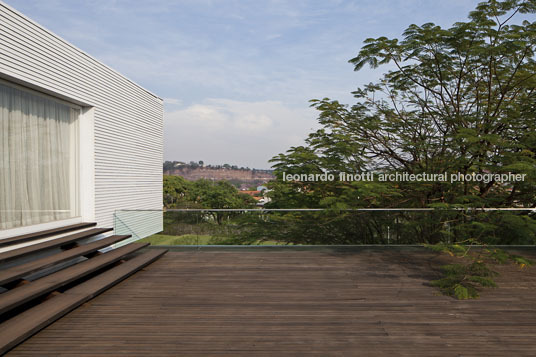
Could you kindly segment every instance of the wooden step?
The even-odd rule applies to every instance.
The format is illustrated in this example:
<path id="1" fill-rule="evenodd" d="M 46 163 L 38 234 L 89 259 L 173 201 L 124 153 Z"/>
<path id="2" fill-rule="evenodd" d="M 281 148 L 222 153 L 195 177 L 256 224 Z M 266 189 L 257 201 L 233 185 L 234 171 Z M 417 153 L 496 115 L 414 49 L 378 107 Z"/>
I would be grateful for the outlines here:
<path id="1" fill-rule="evenodd" d="M 59 288 L 84 277 L 121 259 L 127 255 L 132 253 L 148 245 L 148 243 L 132 243 L 79 263 L 39 279 L 20 286 L 6 292 L 0 294 L 0 315 L 36 298 L 40 297 Z"/>
<path id="2" fill-rule="evenodd" d="M 40 304 L 16 316 L 0 325 L 0 355 L 5 353 L 26 339 L 79 306 L 113 286 L 156 260 L 168 251 L 154 249 L 133 258 L 122 264 L 107 271 Z"/>
<path id="3" fill-rule="evenodd" d="M 40 239 L 69 232 L 76 230 L 88 228 L 96 226 L 96 223 L 78 223 L 76 224 L 46 230 L 17 236 L 3 239 L 0 240 L 0 246 L 12 245 L 21 243 L 32 240 Z"/>
<path id="4" fill-rule="evenodd" d="M 51 240 L 45 242 L 39 243 L 16 249 L 11 250 L 0 254 L 0 263 L 17 258 L 43 250 L 67 245 L 77 241 L 78 240 L 91 237 L 93 236 L 111 231 L 114 228 L 94 228 L 86 231 L 80 232 L 60 238 Z"/>
<path id="5" fill-rule="evenodd" d="M 49 256 L 24 264 L 16 266 L 6 270 L 0 271 L 0 286 L 19 280 L 23 277 L 35 272 L 75 258 L 93 253 L 100 249 L 104 248 L 130 237 L 130 235 L 115 235 L 84 245 L 63 251 L 59 253 Z"/>

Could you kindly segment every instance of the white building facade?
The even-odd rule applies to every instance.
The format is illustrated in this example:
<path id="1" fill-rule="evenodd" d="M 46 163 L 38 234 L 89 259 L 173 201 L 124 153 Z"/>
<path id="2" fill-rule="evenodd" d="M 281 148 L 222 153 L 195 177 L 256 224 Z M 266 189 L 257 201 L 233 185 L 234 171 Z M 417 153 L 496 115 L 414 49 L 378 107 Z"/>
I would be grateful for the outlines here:
<path id="1" fill-rule="evenodd" d="M 114 227 L 117 210 L 155 210 L 136 213 L 136 217 L 130 224 L 138 224 L 138 239 L 162 230 L 163 103 L 162 99 L 136 84 L 0 1 L 0 238 L 82 222 L 97 222 L 100 227 Z"/>

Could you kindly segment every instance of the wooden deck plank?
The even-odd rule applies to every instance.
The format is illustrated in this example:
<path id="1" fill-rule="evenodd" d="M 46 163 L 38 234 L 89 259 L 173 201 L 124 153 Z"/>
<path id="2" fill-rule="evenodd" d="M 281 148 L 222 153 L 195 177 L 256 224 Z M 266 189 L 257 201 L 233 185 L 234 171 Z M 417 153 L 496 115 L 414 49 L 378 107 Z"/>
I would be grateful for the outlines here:
<path id="1" fill-rule="evenodd" d="M 3 239 L 0 240 L 0 246 L 12 245 L 21 243 L 29 241 L 48 237 L 73 231 L 93 227 L 97 224 L 93 222 L 89 222 L 87 223 L 79 223 L 75 224 L 42 231 L 17 236 Z"/>
<path id="2" fill-rule="evenodd" d="M 29 301 L 61 287 L 90 274 L 121 259 L 127 255 L 132 253 L 148 245 L 148 243 L 132 243 L 103 254 L 41 278 L 8 291 L 0 294 L 0 315 L 19 306 Z"/>
<path id="3" fill-rule="evenodd" d="M 0 271 L 0 286 L 7 284 L 39 270 L 50 267 L 69 260 L 78 257 L 92 253 L 100 249 L 107 247 L 130 237 L 130 235 L 115 235 L 110 237 L 104 238 L 97 241 L 74 248 L 24 264 L 15 266 L 12 268 Z"/>
<path id="4" fill-rule="evenodd" d="M 33 334 L 87 301 L 121 281 L 127 278 L 139 270 L 150 264 L 166 253 L 166 250 L 151 250 L 131 259 L 124 263 L 107 271 L 92 279 L 74 287 L 66 291 L 62 294 L 54 297 L 31 309 L 24 312 L 9 320 L 0 326 L 2 333 L 0 336 L 0 354 L 4 353 Z"/>
<path id="5" fill-rule="evenodd" d="M 354 355 L 367 356 L 390 355 L 412 356 L 421 355 L 448 356 L 458 355 L 513 356 L 533 356 L 536 349 L 536 267 L 521 270 L 514 266 L 500 266 L 499 289 L 484 289 L 479 300 L 461 301 L 439 295 L 436 289 L 426 284 L 437 275 L 438 267 L 451 259 L 427 251 L 407 252 L 386 249 L 354 252 L 278 251 L 245 252 L 213 251 L 170 252 L 146 269 L 65 316 L 12 350 L 8 356 L 40 355 L 46 356 L 87 354 L 92 355 L 166 356 L 187 355 L 277 356 L 296 355 Z"/>
<path id="6" fill-rule="evenodd" d="M 1 253 L 0 254 L 0 263 L 10 260 L 18 258 L 41 251 L 48 249 L 59 247 L 75 242 L 78 240 L 87 238 L 108 232 L 113 230 L 113 228 L 95 228 L 80 232 L 56 239 L 54 239 L 40 243 L 35 244 L 16 249 L 11 250 Z"/>

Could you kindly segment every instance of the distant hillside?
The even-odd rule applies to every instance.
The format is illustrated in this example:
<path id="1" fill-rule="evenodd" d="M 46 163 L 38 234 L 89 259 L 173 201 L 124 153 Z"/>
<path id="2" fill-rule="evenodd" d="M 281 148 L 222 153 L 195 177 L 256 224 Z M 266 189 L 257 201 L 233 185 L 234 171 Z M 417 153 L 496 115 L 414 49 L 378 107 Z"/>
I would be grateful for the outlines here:
<path id="1" fill-rule="evenodd" d="M 222 165 L 209 165 L 205 166 L 202 161 L 196 163 L 194 162 L 186 163 L 175 161 L 176 162 L 165 161 L 163 168 L 164 175 L 172 175 L 181 176 L 188 180 L 192 181 L 200 179 L 208 179 L 217 181 L 222 180 L 228 181 L 240 188 L 246 188 L 253 185 L 260 185 L 274 179 L 273 170 L 260 170 L 234 166 L 226 164 Z"/>

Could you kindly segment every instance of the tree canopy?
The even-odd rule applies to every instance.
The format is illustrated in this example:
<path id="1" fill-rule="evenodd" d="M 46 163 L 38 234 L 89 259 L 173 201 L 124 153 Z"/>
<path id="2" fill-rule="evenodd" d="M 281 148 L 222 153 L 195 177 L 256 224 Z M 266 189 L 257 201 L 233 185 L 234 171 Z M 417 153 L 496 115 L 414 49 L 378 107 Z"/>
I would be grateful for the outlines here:
<path id="1" fill-rule="evenodd" d="M 186 181 L 182 176 L 163 175 L 163 186 L 164 206 L 167 208 L 193 208 L 224 209 L 245 208 L 254 206 L 256 202 L 250 195 L 240 193 L 231 183 L 224 181 L 214 181 L 203 179 L 195 181 Z"/>
<path id="2" fill-rule="evenodd" d="M 427 207 L 440 205 L 493 206 L 535 206 L 536 150 L 536 64 L 534 57 L 536 46 L 536 22 L 532 21 L 536 8 L 535 0 L 489 0 L 478 5 L 465 22 L 458 22 L 447 29 L 434 24 L 411 25 L 404 31 L 401 39 L 383 37 L 367 39 L 358 54 L 349 61 L 357 72 L 367 65 L 373 68 L 390 63 L 395 69 L 386 72 L 377 83 L 371 83 L 353 92 L 356 102 L 350 106 L 328 98 L 312 101 L 312 106 L 318 109 L 321 128 L 308 136 L 305 145 L 292 148 L 272 159 L 278 180 L 273 186 L 274 206 L 312 207 Z M 496 182 L 432 182 L 423 183 L 401 182 L 282 182 L 282 173 L 315 173 L 360 172 L 458 173 L 499 173 L 510 172 L 527 174 L 525 181 L 508 184 Z"/>
<path id="3" fill-rule="evenodd" d="M 377 37 L 367 39 L 357 55 L 349 61 L 357 72 L 366 66 L 376 68 L 389 64 L 390 69 L 385 71 L 378 81 L 359 88 L 353 92 L 355 103 L 348 105 L 329 98 L 312 100 L 311 105 L 319 111 L 318 121 L 321 127 L 306 138 L 305 145 L 294 147 L 272 159 L 277 179 L 271 184 L 273 201 L 268 207 L 283 208 L 328 208 L 334 210 L 368 207 L 431 207 L 435 208 L 494 207 L 535 207 L 536 201 L 536 30 L 536 0 L 490 0 L 479 4 L 466 21 L 457 22 L 447 29 L 432 23 L 408 26 L 400 38 Z M 387 241 L 390 228 L 397 227 L 397 242 L 406 243 L 450 241 L 463 241 L 467 238 L 481 238 L 493 243 L 514 244 L 533 244 L 536 240 L 536 220 L 525 214 L 496 213 L 472 215 L 461 212 L 424 215 L 400 213 L 394 218 L 388 214 L 367 217 L 349 213 L 310 220 L 294 231 L 293 242 L 329 243 L 334 241 L 380 243 Z M 465 181 L 393 182 L 375 180 L 289 181 L 283 179 L 284 174 L 312 174 L 331 173 L 336 176 L 341 172 L 359 174 L 365 173 L 458 174 L 520 173 L 526 175 L 524 181 L 506 182 Z M 327 226 L 324 236 L 299 235 L 303 231 L 320 231 Z"/>

